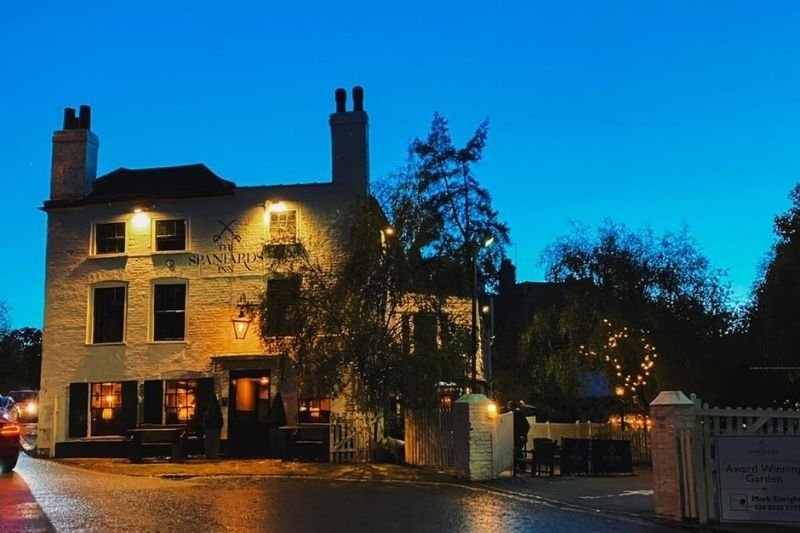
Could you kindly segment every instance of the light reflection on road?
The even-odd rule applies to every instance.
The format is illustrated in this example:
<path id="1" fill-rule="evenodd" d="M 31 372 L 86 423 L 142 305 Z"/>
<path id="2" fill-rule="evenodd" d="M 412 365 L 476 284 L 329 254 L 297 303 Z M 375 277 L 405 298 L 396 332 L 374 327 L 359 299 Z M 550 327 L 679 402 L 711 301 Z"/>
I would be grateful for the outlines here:
<path id="1" fill-rule="evenodd" d="M 387 533 L 417 531 L 494 533 L 540 531 L 612 531 L 616 533 L 639 531 L 667 531 L 652 525 L 557 509 L 532 502 L 450 484 L 414 484 L 335 481 L 276 477 L 212 477 L 177 480 L 98 473 L 54 462 L 23 457 L 18 471 L 58 531 L 218 531 L 315 532 L 334 531 Z"/>

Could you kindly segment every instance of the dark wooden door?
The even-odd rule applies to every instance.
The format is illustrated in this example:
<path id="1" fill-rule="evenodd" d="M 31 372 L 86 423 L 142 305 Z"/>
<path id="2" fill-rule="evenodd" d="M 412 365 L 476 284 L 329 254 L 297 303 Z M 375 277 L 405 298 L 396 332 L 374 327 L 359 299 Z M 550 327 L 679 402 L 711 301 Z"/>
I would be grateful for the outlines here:
<path id="1" fill-rule="evenodd" d="M 243 457 L 262 457 L 268 455 L 268 416 L 270 405 L 270 384 L 271 378 L 269 370 L 244 370 L 230 371 L 228 448 L 231 455 Z"/>

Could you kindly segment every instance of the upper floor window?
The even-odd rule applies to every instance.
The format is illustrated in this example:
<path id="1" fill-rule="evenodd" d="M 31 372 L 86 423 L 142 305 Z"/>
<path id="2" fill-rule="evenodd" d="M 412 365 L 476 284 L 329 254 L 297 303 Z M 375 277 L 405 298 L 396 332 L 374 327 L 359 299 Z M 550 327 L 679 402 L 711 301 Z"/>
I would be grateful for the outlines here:
<path id="1" fill-rule="evenodd" d="M 93 288 L 92 309 L 92 343 L 98 344 L 105 343 L 123 342 L 125 326 L 126 290 L 125 285 L 116 285 L 114 286 L 99 286 Z"/>
<path id="2" fill-rule="evenodd" d="M 438 349 L 445 333 L 442 329 L 444 320 L 436 314 L 421 312 L 419 313 L 404 314 L 402 317 L 401 330 L 401 344 L 404 353 L 425 354 L 429 354 Z"/>
<path id="3" fill-rule="evenodd" d="M 95 224 L 94 239 L 94 254 L 98 255 L 103 254 L 125 253 L 126 233 L 125 222 L 114 222 L 112 223 L 103 223 Z"/>
<path id="4" fill-rule="evenodd" d="M 282 279 L 269 279 L 267 285 L 267 305 L 265 333 L 270 336 L 287 336 L 296 334 L 295 313 L 295 307 L 299 298 L 300 278 L 296 277 Z"/>
<path id="5" fill-rule="evenodd" d="M 171 219 L 169 220 L 157 220 L 155 223 L 155 251 L 162 251 L 187 250 L 187 230 L 186 220 L 180 219 Z"/>
<path id="6" fill-rule="evenodd" d="M 270 212 L 270 220 L 269 224 L 270 244 L 294 244 L 297 240 L 297 210 L 284 210 L 280 211 Z"/>
<path id="7" fill-rule="evenodd" d="M 186 288 L 186 283 L 179 282 L 177 283 L 161 283 L 154 285 L 153 341 L 185 340 Z"/>

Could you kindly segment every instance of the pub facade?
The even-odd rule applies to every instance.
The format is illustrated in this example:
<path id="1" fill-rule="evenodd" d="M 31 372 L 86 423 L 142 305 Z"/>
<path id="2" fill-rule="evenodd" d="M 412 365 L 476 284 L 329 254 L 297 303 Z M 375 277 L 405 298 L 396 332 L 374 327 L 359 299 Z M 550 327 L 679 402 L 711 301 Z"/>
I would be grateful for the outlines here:
<path id="1" fill-rule="evenodd" d="M 315 260 L 329 261 L 345 243 L 334 236 L 347 233 L 332 231 L 341 221 L 339 214 L 369 193 L 367 115 L 363 108 L 363 91 L 356 86 L 349 111 L 344 90 L 336 91 L 336 111 L 330 115 L 332 146 L 332 178 L 326 183 L 244 187 L 222 178 L 202 164 L 146 169 L 120 168 L 97 178 L 98 138 L 91 128 L 91 109 L 65 109 L 63 129 L 54 132 L 50 195 L 42 207 L 47 215 L 45 303 L 38 445 L 40 454 L 53 457 L 116 455 L 128 430 L 142 424 L 184 423 L 200 433 L 203 413 L 213 394 L 219 399 L 223 415 L 222 440 L 227 451 L 239 455 L 266 455 L 270 407 L 280 391 L 289 422 L 324 422 L 338 401 L 298 395 L 290 365 L 281 364 L 280 338 L 287 334 L 286 314 L 299 285 L 292 273 L 278 270 L 264 255 L 271 247 L 302 245 Z M 268 304 L 262 336 L 252 306 L 263 297 Z"/>

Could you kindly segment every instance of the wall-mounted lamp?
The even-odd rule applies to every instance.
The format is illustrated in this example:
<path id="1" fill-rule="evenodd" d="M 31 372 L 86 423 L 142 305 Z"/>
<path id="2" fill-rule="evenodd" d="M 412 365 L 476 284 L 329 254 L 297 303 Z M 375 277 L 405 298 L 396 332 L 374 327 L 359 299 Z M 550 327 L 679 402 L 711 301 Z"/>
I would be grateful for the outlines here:
<path id="1" fill-rule="evenodd" d="M 134 214 L 132 218 L 132 223 L 135 228 L 140 230 L 147 229 L 150 224 L 150 218 L 148 214 L 144 210 L 140 208 L 134 209 Z"/>
<path id="2" fill-rule="evenodd" d="M 232 320 L 235 337 L 238 341 L 244 339 L 249 328 L 250 323 L 252 320 L 249 314 L 249 310 L 254 304 L 248 303 L 245 293 L 242 293 L 237 303 L 238 314 Z"/>
<path id="3" fill-rule="evenodd" d="M 277 201 L 275 202 L 271 202 L 268 208 L 268 211 L 272 213 L 275 212 L 285 212 L 287 209 L 285 202 L 281 201 Z"/>
<path id="4" fill-rule="evenodd" d="M 486 408 L 487 410 L 487 415 L 489 419 L 494 419 L 496 418 L 498 413 L 497 410 L 497 406 L 494 402 L 487 404 Z"/>

